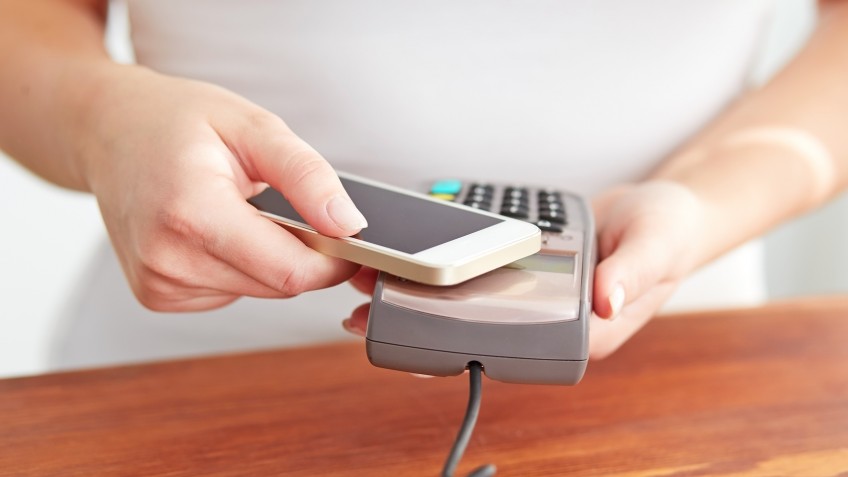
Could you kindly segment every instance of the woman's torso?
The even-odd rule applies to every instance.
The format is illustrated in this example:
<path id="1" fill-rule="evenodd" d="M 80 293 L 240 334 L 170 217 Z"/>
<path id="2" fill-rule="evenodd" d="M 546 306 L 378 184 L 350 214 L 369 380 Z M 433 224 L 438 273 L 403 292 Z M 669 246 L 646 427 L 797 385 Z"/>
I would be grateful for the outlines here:
<path id="1" fill-rule="evenodd" d="M 186 1 L 146 0 L 129 3 L 137 60 L 163 72 L 210 81 L 234 90 L 277 114 L 338 167 L 401 182 L 407 177 L 488 176 L 554 184 L 591 195 L 606 186 L 643 177 L 668 153 L 705 124 L 743 89 L 762 43 L 771 5 L 769 0 L 680 2 L 671 0 L 526 1 L 452 0 L 402 2 L 387 0 Z"/>

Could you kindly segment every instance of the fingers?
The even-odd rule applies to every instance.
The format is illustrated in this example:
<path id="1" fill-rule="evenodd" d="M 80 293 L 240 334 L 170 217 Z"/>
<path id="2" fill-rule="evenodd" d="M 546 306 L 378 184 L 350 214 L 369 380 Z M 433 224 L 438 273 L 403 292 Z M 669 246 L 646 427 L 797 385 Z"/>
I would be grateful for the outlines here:
<path id="1" fill-rule="evenodd" d="M 639 297 L 659 282 L 667 272 L 667 264 L 669 259 L 665 250 L 657 246 L 657 241 L 648 234 L 632 234 L 636 235 L 621 241 L 613 253 L 604 259 L 596 268 L 594 282 L 593 309 L 600 318 L 612 318 L 619 314 L 627 303 Z"/>
<path id="2" fill-rule="evenodd" d="M 360 268 L 356 264 L 324 255 L 311 249 L 284 229 L 261 216 L 252 206 L 241 200 L 222 201 L 209 223 L 213 231 L 206 235 L 211 238 L 203 244 L 206 251 L 251 278 L 284 296 L 294 296 L 306 291 L 329 287 L 349 279 Z"/>
<path id="3" fill-rule="evenodd" d="M 239 190 L 228 179 L 197 173 L 193 179 L 204 186 L 185 191 L 159 215 L 152 232 L 142 233 L 146 243 L 135 255 L 140 257 L 148 276 L 141 276 L 143 295 L 153 296 L 146 301 L 157 301 L 161 298 L 174 297 L 191 288 L 216 290 L 222 293 L 263 297 L 291 297 L 306 291 L 333 286 L 350 278 L 360 268 L 356 264 L 324 255 L 311 249 L 281 227 L 263 217 L 241 197 Z"/>
<path id="4" fill-rule="evenodd" d="M 236 295 L 219 293 L 211 290 L 206 294 L 179 299 L 171 297 L 165 300 L 155 301 L 153 306 L 149 306 L 149 302 L 142 302 L 145 306 L 153 311 L 168 312 L 196 312 L 216 309 L 227 305 L 237 300 L 240 296 Z"/>
<path id="5" fill-rule="evenodd" d="M 185 254 L 190 256 L 182 263 L 169 263 L 157 270 L 146 268 L 138 272 L 140 289 L 137 295 L 143 295 L 142 301 L 150 307 L 157 307 L 155 303 L 163 299 L 168 302 L 184 301 L 191 297 L 213 295 L 249 296 L 261 298 L 284 298 L 288 296 L 285 292 L 274 289 L 256 280 L 223 261 L 208 255 L 205 250 L 193 250 Z"/>
<path id="6" fill-rule="evenodd" d="M 353 312 L 350 317 L 342 321 L 342 325 L 345 330 L 355 335 L 362 337 L 366 337 L 367 324 L 370 311 L 370 303 L 365 303 L 356 308 Z M 410 373 L 411 376 L 418 378 L 433 378 L 434 376 L 422 374 Z"/>
<path id="7" fill-rule="evenodd" d="M 676 283 L 664 283 L 654 287 L 636 300 L 624 307 L 620 313 L 620 317 L 613 321 L 600 318 L 596 316 L 591 317 L 589 342 L 590 358 L 595 359 L 601 359 L 607 357 L 615 351 L 650 320 L 662 304 L 666 301 L 676 288 Z"/>
<path id="8" fill-rule="evenodd" d="M 231 147 L 243 162 L 245 169 L 254 180 L 265 182 L 282 193 L 304 219 L 322 234 L 339 237 L 354 235 L 367 225 L 366 219 L 358 210 L 343 187 L 336 173 L 327 161 L 303 140 L 298 137 L 278 118 L 269 113 L 260 113 L 247 116 L 241 123 L 228 125 L 227 137 L 235 138 Z"/>
<path id="9" fill-rule="evenodd" d="M 350 284 L 357 290 L 366 295 L 372 295 L 374 290 L 379 271 L 369 267 L 361 267 L 359 271 L 349 280 Z"/>
<path id="10" fill-rule="evenodd" d="M 350 317 L 342 321 L 342 325 L 345 330 L 358 336 L 365 337 L 367 328 L 368 319 L 370 311 L 370 303 L 364 303 L 356 308 L 352 313 Z"/>
<path id="11" fill-rule="evenodd" d="M 594 287 L 593 307 L 599 317 L 610 318 L 619 313 L 623 308 L 662 281 L 678 281 L 694 268 L 702 239 L 707 233 L 700 229 L 704 212 L 701 202 L 686 188 L 679 185 L 655 181 L 634 186 L 621 195 L 611 194 L 615 199 L 615 204 L 603 204 L 600 209 L 605 214 L 599 225 L 598 246 L 600 262 L 596 268 Z"/>

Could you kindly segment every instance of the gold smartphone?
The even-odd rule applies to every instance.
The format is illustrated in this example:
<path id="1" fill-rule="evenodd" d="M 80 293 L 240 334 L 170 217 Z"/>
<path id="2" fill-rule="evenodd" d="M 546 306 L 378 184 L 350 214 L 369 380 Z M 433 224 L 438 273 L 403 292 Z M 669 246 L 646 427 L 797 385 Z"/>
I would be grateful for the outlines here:
<path id="1" fill-rule="evenodd" d="M 431 197 L 387 184 L 341 172 L 339 176 L 346 191 L 370 224 L 354 237 L 337 238 L 321 235 L 305 222 L 283 195 L 270 188 L 249 200 L 264 216 L 280 224 L 311 248 L 326 254 L 348 260 L 418 282 L 433 285 L 455 285 L 537 252 L 541 246 L 541 231 L 533 224 Z"/>

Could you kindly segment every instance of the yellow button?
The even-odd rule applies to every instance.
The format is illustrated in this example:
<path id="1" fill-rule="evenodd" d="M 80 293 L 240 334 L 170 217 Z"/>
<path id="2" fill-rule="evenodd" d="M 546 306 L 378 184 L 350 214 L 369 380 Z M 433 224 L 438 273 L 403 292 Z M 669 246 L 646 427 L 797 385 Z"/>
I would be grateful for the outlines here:
<path id="1" fill-rule="evenodd" d="M 451 201 L 455 198 L 455 195 L 451 194 L 431 194 L 431 197 L 438 198 L 436 199 L 441 199 Z"/>

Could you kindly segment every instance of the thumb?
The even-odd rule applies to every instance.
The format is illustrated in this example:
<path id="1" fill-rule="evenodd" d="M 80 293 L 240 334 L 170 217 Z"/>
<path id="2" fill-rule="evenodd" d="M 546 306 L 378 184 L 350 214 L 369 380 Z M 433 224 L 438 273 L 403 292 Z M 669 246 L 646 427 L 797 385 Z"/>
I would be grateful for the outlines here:
<path id="1" fill-rule="evenodd" d="M 318 152 L 292 132 L 283 121 L 269 113 L 267 118 L 260 121 L 252 120 L 239 136 L 245 139 L 243 148 L 238 148 L 245 153 L 239 157 L 250 162 L 246 168 L 252 179 L 264 182 L 283 194 L 305 221 L 320 233 L 330 236 L 352 236 L 367 226 L 367 221 L 351 200 L 334 169 Z"/>
<path id="2" fill-rule="evenodd" d="M 599 230 L 598 242 L 601 260 L 596 269 L 593 304 L 597 315 L 603 318 L 610 318 L 618 314 L 625 305 L 631 304 L 662 284 L 678 282 L 699 263 L 698 251 L 702 249 L 701 241 L 707 234 L 703 231 L 704 204 L 686 187 L 671 182 L 651 181 L 632 188 L 627 196 L 620 196 L 615 207 L 607 210 L 606 216 Z"/>
<path id="3" fill-rule="evenodd" d="M 625 305 L 636 300 L 660 283 L 666 274 L 668 260 L 667 251 L 657 246 L 657 241 L 652 241 L 646 238 L 623 239 L 614 251 L 599 263 L 595 272 L 593 306 L 595 313 L 601 318 L 615 318 Z"/>

